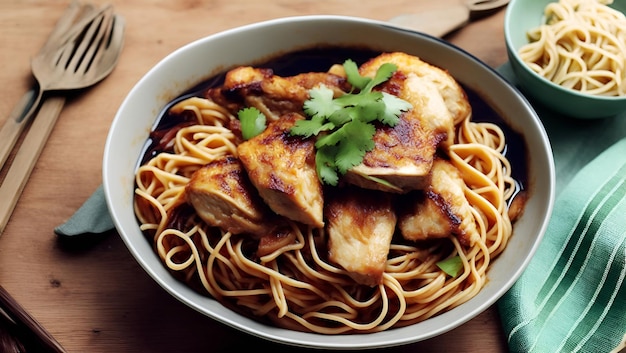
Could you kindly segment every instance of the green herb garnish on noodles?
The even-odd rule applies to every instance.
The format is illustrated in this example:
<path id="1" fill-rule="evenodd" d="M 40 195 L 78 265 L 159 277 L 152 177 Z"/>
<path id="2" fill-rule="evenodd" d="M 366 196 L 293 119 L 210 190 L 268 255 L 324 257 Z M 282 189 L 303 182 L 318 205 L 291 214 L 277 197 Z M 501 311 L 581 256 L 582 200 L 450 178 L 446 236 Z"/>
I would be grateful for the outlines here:
<path id="1" fill-rule="evenodd" d="M 458 255 L 438 262 L 437 261 L 436 265 L 449 276 L 454 277 L 458 276 L 458 275 L 463 268 L 463 264 L 461 259 Z"/>

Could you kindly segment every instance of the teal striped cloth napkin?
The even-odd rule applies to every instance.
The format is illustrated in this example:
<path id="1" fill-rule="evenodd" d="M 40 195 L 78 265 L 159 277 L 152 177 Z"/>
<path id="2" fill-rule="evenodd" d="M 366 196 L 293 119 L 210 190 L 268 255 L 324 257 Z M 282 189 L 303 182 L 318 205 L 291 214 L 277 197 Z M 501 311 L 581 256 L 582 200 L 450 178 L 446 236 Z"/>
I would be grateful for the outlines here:
<path id="1" fill-rule="evenodd" d="M 522 276 L 497 303 L 502 323 L 511 352 L 537 353 L 570 352 L 611 352 L 624 348 L 626 329 L 626 113 L 614 118 L 584 121 L 561 117 L 533 103 L 543 122 L 552 143 L 556 167 L 557 197 L 551 219 L 542 243 Z M 507 64 L 497 70 L 514 84 L 514 75 Z"/>
<path id="2" fill-rule="evenodd" d="M 623 139 L 596 158 L 576 175 L 559 196 L 543 242 L 522 276 L 498 303 L 503 326 L 512 352 L 609 352 L 622 342 L 626 333 L 626 139 Z"/>

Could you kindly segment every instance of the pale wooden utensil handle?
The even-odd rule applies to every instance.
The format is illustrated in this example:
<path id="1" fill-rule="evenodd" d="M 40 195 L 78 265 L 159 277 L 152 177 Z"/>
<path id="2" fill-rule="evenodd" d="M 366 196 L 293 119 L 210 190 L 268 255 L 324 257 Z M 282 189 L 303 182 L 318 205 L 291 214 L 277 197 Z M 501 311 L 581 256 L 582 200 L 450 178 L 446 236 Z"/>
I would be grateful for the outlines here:
<path id="1" fill-rule="evenodd" d="M 8 315 L 9 319 L 15 322 L 19 330 L 25 330 L 29 333 L 33 334 L 38 342 L 47 352 L 54 353 L 66 353 L 66 351 L 44 327 L 35 319 L 0 285 L 0 309 Z M 33 344 L 33 342 L 29 342 L 28 343 Z"/>
<path id="2" fill-rule="evenodd" d="M 0 235 L 3 232 L 22 192 L 27 182 L 31 172 L 56 122 L 65 102 L 65 97 L 53 96 L 46 99 L 43 103 L 29 130 L 24 139 L 0 187 Z"/>
<path id="3" fill-rule="evenodd" d="M 20 135 L 29 120 L 27 117 L 22 117 L 29 105 L 33 100 L 33 98 L 36 94 L 32 89 L 24 95 L 15 107 L 0 130 L 0 167 L 1 169 L 10 154 Z"/>
<path id="4" fill-rule="evenodd" d="M 399 15 L 389 20 L 391 23 L 413 30 L 441 38 L 455 30 L 460 28 L 469 22 L 470 18 L 470 10 L 463 4 L 413 14 L 405 14 Z"/>

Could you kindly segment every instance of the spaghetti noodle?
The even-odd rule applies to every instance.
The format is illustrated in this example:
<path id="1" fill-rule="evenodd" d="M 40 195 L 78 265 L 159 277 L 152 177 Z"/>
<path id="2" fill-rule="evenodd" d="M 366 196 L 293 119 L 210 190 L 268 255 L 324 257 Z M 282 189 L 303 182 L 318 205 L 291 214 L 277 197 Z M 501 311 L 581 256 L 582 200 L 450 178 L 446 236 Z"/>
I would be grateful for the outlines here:
<path id="1" fill-rule="evenodd" d="M 616 96 L 626 96 L 626 15 L 608 6 L 613 0 L 561 0 L 547 5 L 544 12 L 546 23 L 528 32 L 529 43 L 520 48 L 519 53 L 521 58 L 531 69 L 547 79 L 559 85 L 593 95 Z"/>
<path id="2" fill-rule="evenodd" d="M 183 192 L 193 173 L 204 165 L 223 156 L 236 154 L 237 139 L 228 127 L 228 121 L 235 118 L 228 110 L 208 99 L 194 97 L 182 101 L 171 108 L 170 112 L 192 115 L 194 122 L 175 131 L 174 153 L 159 153 L 137 169 L 135 209 L 142 231 L 150 236 L 156 250 L 166 266 L 182 280 L 235 310 L 254 317 L 263 318 L 281 327 L 327 334 L 376 332 L 421 321 L 462 304 L 476 295 L 484 285 L 490 264 L 505 248 L 513 230 L 506 203 L 512 199 L 516 183 L 511 174 L 511 166 L 504 154 L 506 142 L 502 129 L 493 123 L 472 121 L 471 114 L 456 123 L 456 139 L 448 151 L 450 162 L 460 170 L 466 185 L 464 191 L 471 206 L 481 238 L 471 246 L 463 246 L 454 235 L 428 243 L 392 242 L 382 282 L 374 287 L 359 285 L 342 269 L 327 259 L 327 235 L 324 230 L 290 223 L 297 240 L 257 259 L 250 256 L 250 238 L 207 226 L 184 202 Z M 462 260 L 463 268 L 458 276 L 452 277 L 437 266 L 437 262 L 457 256 Z"/>

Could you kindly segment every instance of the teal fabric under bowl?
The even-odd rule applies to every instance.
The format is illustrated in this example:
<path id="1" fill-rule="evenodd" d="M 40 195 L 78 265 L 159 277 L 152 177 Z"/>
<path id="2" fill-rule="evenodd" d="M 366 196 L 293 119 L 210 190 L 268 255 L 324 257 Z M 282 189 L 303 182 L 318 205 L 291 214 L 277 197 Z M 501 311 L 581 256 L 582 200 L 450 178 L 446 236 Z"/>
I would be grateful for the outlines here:
<path id="1" fill-rule="evenodd" d="M 588 119 L 603 118 L 614 116 L 626 110 L 626 97 L 593 96 L 562 87 L 542 77 L 531 70 L 520 58 L 517 53 L 522 46 L 528 43 L 527 32 L 543 23 L 543 13 L 546 5 L 557 0 L 512 0 L 508 6 L 505 19 L 504 31 L 508 57 L 523 92 L 552 110 L 571 117 Z M 611 6 L 612 7 L 626 13 L 626 0 L 616 0 Z"/>

